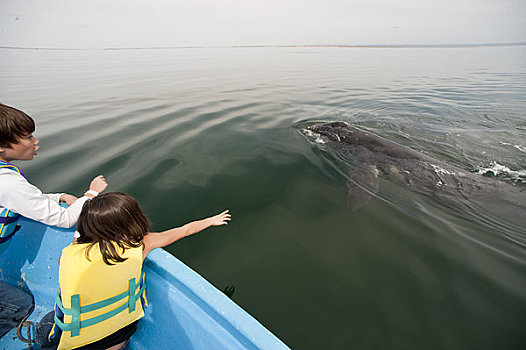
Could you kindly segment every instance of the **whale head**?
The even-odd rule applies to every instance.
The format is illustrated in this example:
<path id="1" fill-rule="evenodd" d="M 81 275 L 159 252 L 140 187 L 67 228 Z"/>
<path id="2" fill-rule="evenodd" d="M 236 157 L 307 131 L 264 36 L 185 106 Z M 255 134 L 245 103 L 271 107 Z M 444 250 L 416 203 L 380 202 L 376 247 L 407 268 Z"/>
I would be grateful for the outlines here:
<path id="1" fill-rule="evenodd" d="M 375 135 L 356 128 L 349 125 L 348 123 L 340 121 L 331 122 L 313 125 L 307 128 L 312 132 L 320 135 L 333 142 L 351 145 L 365 145 L 378 142 L 378 137 Z"/>
<path id="2" fill-rule="evenodd" d="M 344 134 L 348 134 L 351 129 L 348 123 L 339 121 L 337 122 L 332 122 L 313 125 L 308 128 L 311 131 L 327 138 L 330 140 L 337 142 L 342 142 Z"/>
<path id="3" fill-rule="evenodd" d="M 312 132 L 317 134 L 330 141 L 332 146 L 339 149 L 345 149 L 353 151 L 354 157 L 359 157 L 363 162 L 365 157 L 371 157 L 371 152 L 377 155 L 375 160 L 371 159 L 367 161 L 370 164 L 374 164 L 386 157 L 409 159 L 425 159 L 424 155 L 406 147 L 400 145 L 375 134 L 349 125 L 348 123 L 339 121 L 312 125 L 308 129 Z"/>

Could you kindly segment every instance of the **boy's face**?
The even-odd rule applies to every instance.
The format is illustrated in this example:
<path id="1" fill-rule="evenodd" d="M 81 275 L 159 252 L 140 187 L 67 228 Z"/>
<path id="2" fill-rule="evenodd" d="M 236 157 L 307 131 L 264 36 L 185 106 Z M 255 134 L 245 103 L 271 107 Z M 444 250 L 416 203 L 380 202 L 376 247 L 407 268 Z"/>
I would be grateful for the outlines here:
<path id="1" fill-rule="evenodd" d="M 18 139 L 18 143 L 14 144 L 11 144 L 9 148 L 0 148 L 0 157 L 7 161 L 16 160 L 32 160 L 36 153 L 39 148 L 38 144 L 39 140 L 30 133 Z"/>

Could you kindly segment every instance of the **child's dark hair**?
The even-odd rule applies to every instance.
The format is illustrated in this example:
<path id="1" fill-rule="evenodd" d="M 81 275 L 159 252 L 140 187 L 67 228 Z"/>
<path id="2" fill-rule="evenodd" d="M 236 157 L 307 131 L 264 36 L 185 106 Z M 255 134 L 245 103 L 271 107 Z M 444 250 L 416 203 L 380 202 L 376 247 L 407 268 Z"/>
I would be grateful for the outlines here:
<path id="1" fill-rule="evenodd" d="M 18 139 L 34 132 L 35 128 L 35 124 L 33 119 L 25 113 L 17 109 L 0 103 L 0 147 L 4 147 L 8 148 L 13 144 L 18 144 Z"/>
<path id="2" fill-rule="evenodd" d="M 116 263 L 125 261 L 127 259 L 120 256 L 117 247 L 119 247 L 123 253 L 126 248 L 138 247 L 142 245 L 142 240 L 149 228 L 149 224 L 148 220 L 142 212 L 137 200 L 128 194 L 117 192 L 112 192 L 100 195 L 86 202 L 83 207 L 77 223 L 77 229 L 80 234 L 77 243 L 90 243 L 86 251 L 86 257 L 88 257 L 89 250 L 98 243 L 104 262 L 108 265 L 114 265 L 112 262 Z"/>

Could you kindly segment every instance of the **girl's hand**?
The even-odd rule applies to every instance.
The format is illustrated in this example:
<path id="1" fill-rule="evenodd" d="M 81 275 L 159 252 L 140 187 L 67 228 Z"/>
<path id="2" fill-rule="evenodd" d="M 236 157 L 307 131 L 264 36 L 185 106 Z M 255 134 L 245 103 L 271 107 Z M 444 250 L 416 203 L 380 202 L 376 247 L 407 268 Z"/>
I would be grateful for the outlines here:
<path id="1" fill-rule="evenodd" d="M 229 210 L 226 210 L 221 213 L 212 217 L 208 218 L 210 219 L 210 225 L 212 226 L 216 226 L 227 225 L 229 220 L 231 220 L 231 214 L 229 214 Z"/>
<path id="2" fill-rule="evenodd" d="M 105 190 L 108 185 L 103 175 L 99 175 L 93 179 L 89 187 L 89 190 L 92 190 L 97 192 L 100 193 Z"/>
<path id="3" fill-rule="evenodd" d="M 159 233 L 147 233 L 144 237 L 142 241 L 144 245 L 143 252 L 143 262 L 146 257 L 153 249 L 163 247 L 173 243 L 178 240 L 202 231 L 212 226 L 216 226 L 227 225 L 231 219 L 231 215 L 229 214 L 229 210 L 225 210 L 220 214 L 199 220 L 188 223 L 180 227 L 176 227 Z"/>
<path id="4" fill-rule="evenodd" d="M 60 203 L 65 203 L 69 206 L 73 204 L 77 199 L 78 198 L 74 196 L 69 194 L 62 194 L 59 200 Z"/>

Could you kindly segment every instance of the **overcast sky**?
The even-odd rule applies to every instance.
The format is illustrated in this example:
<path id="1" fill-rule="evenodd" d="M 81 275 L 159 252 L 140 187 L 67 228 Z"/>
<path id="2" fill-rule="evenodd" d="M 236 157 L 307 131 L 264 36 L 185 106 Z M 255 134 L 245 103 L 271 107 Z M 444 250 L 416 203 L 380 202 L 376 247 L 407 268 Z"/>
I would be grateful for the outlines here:
<path id="1" fill-rule="evenodd" d="M 68 48 L 100 48 L 249 45 L 320 45 L 407 44 L 464 44 L 526 42 L 526 0 L 241 0 L 0 0 L 0 46 Z"/>

